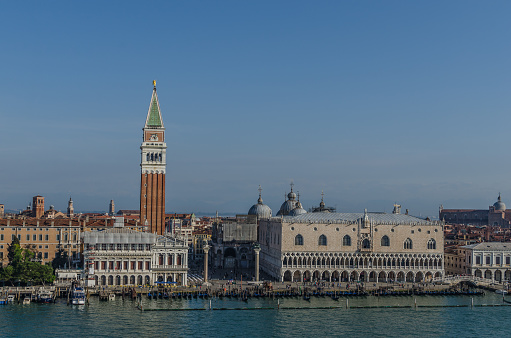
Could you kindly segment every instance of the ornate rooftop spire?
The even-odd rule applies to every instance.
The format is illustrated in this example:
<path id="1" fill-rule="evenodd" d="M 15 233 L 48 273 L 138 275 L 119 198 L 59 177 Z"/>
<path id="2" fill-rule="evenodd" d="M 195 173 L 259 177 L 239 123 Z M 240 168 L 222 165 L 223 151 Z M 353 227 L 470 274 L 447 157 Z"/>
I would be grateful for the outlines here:
<path id="1" fill-rule="evenodd" d="M 259 193 L 259 197 L 258 202 L 260 204 L 262 204 L 263 201 L 261 195 L 262 189 L 260 184 L 258 189 Z"/>
<path id="2" fill-rule="evenodd" d="M 157 81 L 153 80 L 153 86 L 154 86 L 152 95 L 150 105 L 148 112 L 146 121 L 145 128 L 162 128 L 164 127 L 162 119 L 161 114 L 159 103 L 156 90 L 156 82 Z"/>

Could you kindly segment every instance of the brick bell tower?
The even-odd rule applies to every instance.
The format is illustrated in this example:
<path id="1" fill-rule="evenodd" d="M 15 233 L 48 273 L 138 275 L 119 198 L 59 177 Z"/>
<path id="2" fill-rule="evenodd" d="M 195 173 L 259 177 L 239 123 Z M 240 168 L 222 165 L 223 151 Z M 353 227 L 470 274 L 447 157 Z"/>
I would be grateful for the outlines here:
<path id="1" fill-rule="evenodd" d="M 153 90 L 150 104 L 143 132 L 143 141 L 141 147 L 141 178 L 140 201 L 140 220 L 142 224 L 148 226 L 147 231 L 153 233 L 163 235 L 165 230 L 165 184 L 166 162 L 166 145 L 164 136 L 165 130 L 163 123 L 158 99 L 156 89 L 156 81 L 153 81 Z"/>

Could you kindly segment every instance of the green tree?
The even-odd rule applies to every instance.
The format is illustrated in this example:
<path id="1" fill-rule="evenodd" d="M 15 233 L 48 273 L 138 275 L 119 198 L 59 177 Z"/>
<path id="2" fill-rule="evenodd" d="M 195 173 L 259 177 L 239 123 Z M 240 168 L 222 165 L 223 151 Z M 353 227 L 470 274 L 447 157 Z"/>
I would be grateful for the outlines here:
<path id="1" fill-rule="evenodd" d="M 65 266 L 69 267 L 69 257 L 68 252 L 61 248 L 57 251 L 55 258 L 52 261 L 52 265 L 53 269 L 56 269 L 65 267 Z"/>
<path id="2" fill-rule="evenodd" d="M 40 283 L 51 283 L 54 279 L 53 269 L 49 266 L 42 265 L 38 262 L 34 262 L 33 260 L 35 253 L 28 248 L 22 248 L 17 237 L 14 237 L 8 249 L 8 256 L 9 264 L 4 268 L 0 268 L 0 280 L 12 282 L 18 281 L 24 284 L 29 282 Z"/>

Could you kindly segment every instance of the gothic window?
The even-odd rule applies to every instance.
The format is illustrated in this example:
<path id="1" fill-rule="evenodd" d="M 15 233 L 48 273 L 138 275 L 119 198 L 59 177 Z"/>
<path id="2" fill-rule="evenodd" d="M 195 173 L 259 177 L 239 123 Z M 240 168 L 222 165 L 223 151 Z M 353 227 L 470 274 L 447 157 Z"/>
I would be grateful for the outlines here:
<path id="1" fill-rule="evenodd" d="M 404 242 L 404 249 L 411 249 L 413 248 L 413 244 L 411 239 L 409 238 L 407 238 Z"/>
<path id="2" fill-rule="evenodd" d="M 345 235 L 343 238 L 343 246 L 351 246 L 351 237 L 349 235 Z"/>
<path id="3" fill-rule="evenodd" d="M 367 239 L 367 238 L 363 240 L 362 244 L 362 248 L 366 249 L 370 249 L 371 245 L 369 239 Z"/>
<path id="4" fill-rule="evenodd" d="M 303 245 L 303 236 L 300 234 L 298 234 L 295 238 L 295 245 Z"/>
<path id="5" fill-rule="evenodd" d="M 390 241 L 389 237 L 385 235 L 385 236 L 382 237 L 381 242 L 381 246 L 390 246 Z"/>
<path id="6" fill-rule="evenodd" d="M 427 244 L 427 249 L 436 249 L 436 241 L 434 239 L 430 239 Z"/>
<path id="7" fill-rule="evenodd" d="M 327 244 L 327 237 L 325 235 L 321 235 L 319 238 L 318 243 L 319 246 L 326 246 Z"/>

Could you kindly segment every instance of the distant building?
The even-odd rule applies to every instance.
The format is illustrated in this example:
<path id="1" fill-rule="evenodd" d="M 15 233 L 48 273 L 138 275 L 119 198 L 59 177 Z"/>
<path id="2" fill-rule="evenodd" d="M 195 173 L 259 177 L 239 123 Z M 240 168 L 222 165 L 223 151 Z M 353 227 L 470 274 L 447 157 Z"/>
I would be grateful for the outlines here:
<path id="1" fill-rule="evenodd" d="M 506 210 L 506 205 L 501 199 L 500 193 L 497 201 L 486 210 L 484 209 L 445 209 L 441 205 L 439 211 L 439 218 L 447 223 L 458 224 L 475 225 L 486 226 L 484 225 L 497 226 L 507 228 L 511 227 L 511 210 Z"/>
<path id="2" fill-rule="evenodd" d="M 5 213 L 5 209 L 4 204 L 0 204 L 0 218 L 3 218 Z"/>
<path id="3" fill-rule="evenodd" d="M 115 207 L 114 200 L 111 200 L 109 204 L 109 214 L 110 216 L 114 216 L 115 214 Z"/>
<path id="4" fill-rule="evenodd" d="M 208 228 L 199 228 L 201 229 L 194 230 L 192 233 L 192 255 L 194 260 L 202 260 L 203 258 L 204 252 L 203 247 L 204 249 L 204 243 L 209 243 L 211 240 L 211 228 L 207 229 Z"/>
<path id="5" fill-rule="evenodd" d="M 44 213 L 41 218 L 49 219 L 66 218 L 66 215 L 63 213 L 59 211 L 55 210 L 53 205 L 50 205 L 50 208 L 46 211 Z"/>
<path id="6" fill-rule="evenodd" d="M 38 195 L 33 197 L 32 210 L 32 217 L 37 218 L 41 218 L 44 214 L 44 197 Z"/>
<path id="7" fill-rule="evenodd" d="M 113 228 L 101 231 L 94 231 L 83 233 L 84 253 L 84 262 L 88 275 L 87 282 L 89 286 L 124 285 L 153 285 L 157 282 L 173 282 L 177 285 L 187 285 L 188 261 L 188 247 L 183 241 L 170 237 L 127 229 L 123 227 L 124 221 L 122 217 L 118 217 Z"/>
<path id="8" fill-rule="evenodd" d="M 67 213 L 67 217 L 71 218 L 74 217 L 74 209 L 73 202 L 71 198 L 71 196 L 68 202 Z"/>
<path id="9" fill-rule="evenodd" d="M 117 212 L 117 216 L 130 216 L 134 215 L 138 216 L 140 215 L 140 211 L 138 210 L 120 210 Z"/>

